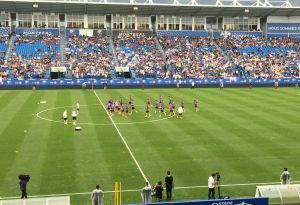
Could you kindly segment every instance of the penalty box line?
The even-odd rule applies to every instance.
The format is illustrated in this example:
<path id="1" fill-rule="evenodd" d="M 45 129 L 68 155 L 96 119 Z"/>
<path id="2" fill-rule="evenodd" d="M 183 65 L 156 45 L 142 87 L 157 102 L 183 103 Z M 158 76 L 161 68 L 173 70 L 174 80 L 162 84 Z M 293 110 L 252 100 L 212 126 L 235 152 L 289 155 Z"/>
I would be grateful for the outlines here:
<path id="1" fill-rule="evenodd" d="M 118 134 L 122 140 L 127 149 L 136 165 L 138 168 L 145 181 L 149 182 L 150 185 L 150 183 L 144 173 L 135 157 L 127 143 L 125 139 L 121 133 L 119 129 L 111 116 L 106 109 L 102 101 L 98 95 L 95 90 L 93 91 L 98 100 L 102 106 L 106 113 L 110 119 L 112 123 Z"/>
<path id="2" fill-rule="evenodd" d="M 264 185 L 275 185 L 282 184 L 279 182 L 265 182 L 261 183 L 254 183 L 236 184 L 229 184 L 219 185 L 222 187 L 234 187 L 245 186 Z M 89 195 L 92 193 L 90 192 L 83 192 L 79 193 L 71 193 L 59 194 L 41 195 L 29 196 L 29 198 L 51 197 L 66 196 L 85 195 Z M 174 188 L 175 190 L 188 189 L 207 188 L 207 185 L 201 185 L 197 186 L 192 186 L 176 187 Z M 129 190 L 121 190 L 121 192 L 139 192 L 142 190 L 140 189 L 133 189 Z M 12 199 L 18 199 L 21 197 L 5 197 L 0 199 L 3 199 L 1 200 Z M 103 192 L 107 194 L 111 193 L 115 193 L 115 191 L 105 191 Z M 300 181 L 294 181 L 290 183 L 293 184 L 300 183 Z"/>

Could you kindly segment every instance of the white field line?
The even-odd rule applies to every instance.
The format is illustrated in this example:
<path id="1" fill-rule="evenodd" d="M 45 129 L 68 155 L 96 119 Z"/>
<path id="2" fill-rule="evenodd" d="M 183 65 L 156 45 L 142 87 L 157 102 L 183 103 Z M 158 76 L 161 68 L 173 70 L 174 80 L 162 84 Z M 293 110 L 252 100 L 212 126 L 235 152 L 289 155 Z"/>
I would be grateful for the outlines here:
<path id="1" fill-rule="evenodd" d="M 127 149 L 136 165 L 137 166 L 145 181 L 149 182 L 143 171 L 140 166 L 136 159 L 127 143 L 124 138 L 116 124 L 109 113 L 108 112 L 100 98 L 95 91 L 94 89 L 94 93 L 98 100 L 102 106 L 104 110 L 110 119 L 112 123 L 119 135 Z"/>
<path id="2" fill-rule="evenodd" d="M 255 183 L 233 184 L 229 184 L 219 185 L 222 187 L 231 187 L 246 186 L 265 185 L 273 185 L 280 184 L 280 182 L 262 182 L 264 183 L 257 182 L 259 183 Z M 89 195 L 92 193 L 90 192 L 83 192 L 79 193 L 73 193 L 57 194 L 43 195 L 39 195 L 29 196 L 29 198 L 34 198 L 47 197 L 66 196 L 85 195 Z M 176 190 L 187 189 L 208 188 L 207 187 L 206 185 L 200 185 L 198 186 L 191 186 L 177 187 L 173 188 Z M 134 189 L 130 190 L 121 190 L 121 192 L 139 192 L 142 190 L 140 189 Z M 18 199 L 21 197 L 4 197 L 0 199 Z M 104 191 L 104 193 L 113 193 L 116 191 Z M 293 181 L 292 184 L 300 183 L 300 181 Z"/>

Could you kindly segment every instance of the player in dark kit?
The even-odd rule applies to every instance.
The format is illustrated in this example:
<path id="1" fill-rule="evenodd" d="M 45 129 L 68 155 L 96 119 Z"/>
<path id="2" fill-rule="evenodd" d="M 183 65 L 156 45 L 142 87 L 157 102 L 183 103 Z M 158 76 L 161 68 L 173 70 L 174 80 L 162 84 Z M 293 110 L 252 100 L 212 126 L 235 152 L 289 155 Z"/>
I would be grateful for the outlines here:
<path id="1" fill-rule="evenodd" d="M 169 106 L 172 102 L 172 100 L 170 96 L 168 96 Z"/>
<path id="2" fill-rule="evenodd" d="M 160 118 L 163 113 L 166 117 L 165 106 L 163 100 L 160 104 L 160 107 L 161 111 L 159 116 Z"/>
<path id="3" fill-rule="evenodd" d="M 170 112 L 170 116 L 175 115 L 174 108 L 175 110 L 175 107 L 174 102 L 171 101 L 170 105 L 169 103 Z"/>
<path id="4" fill-rule="evenodd" d="M 195 98 L 194 103 L 195 112 L 198 112 L 199 111 L 198 102 Z"/>
<path id="5" fill-rule="evenodd" d="M 147 97 L 146 105 L 147 103 L 150 107 L 151 104 L 150 97 Z"/>
<path id="6" fill-rule="evenodd" d="M 121 112 L 120 111 L 121 109 L 120 102 L 117 100 L 115 104 L 116 110 L 117 108 L 119 115 Z"/>
<path id="7" fill-rule="evenodd" d="M 158 112 L 159 108 L 159 104 L 155 99 L 155 114 Z"/>
<path id="8" fill-rule="evenodd" d="M 161 104 L 163 101 L 161 94 L 159 97 L 159 103 Z"/>
<path id="9" fill-rule="evenodd" d="M 130 116 L 131 114 L 132 116 L 132 114 L 134 110 L 137 114 L 137 110 L 135 108 L 134 102 L 132 98 L 131 100 L 131 104 L 130 102 L 131 108 Z"/>
<path id="10" fill-rule="evenodd" d="M 106 106 L 107 112 L 110 112 L 111 101 L 110 99 L 107 103 L 107 108 Z"/>
<path id="11" fill-rule="evenodd" d="M 131 106 L 131 105 L 133 101 L 131 94 L 129 97 L 129 102 L 128 102 L 130 106 Z"/>
<path id="12" fill-rule="evenodd" d="M 112 117 L 115 109 L 115 104 L 112 102 L 111 101 L 110 108 L 110 113 Z"/>
<path id="13" fill-rule="evenodd" d="M 151 116 L 150 113 L 150 105 L 147 103 L 146 102 L 145 113 L 146 113 L 145 117 L 150 117 Z"/>
<path id="14" fill-rule="evenodd" d="M 184 103 L 183 99 L 180 104 L 181 108 L 182 106 L 183 111 L 185 111 Z"/>
<path id="15" fill-rule="evenodd" d="M 126 115 L 125 113 L 125 117 L 126 119 L 129 113 L 129 107 L 127 102 L 125 105 L 125 111 Z"/>
<path id="16" fill-rule="evenodd" d="M 125 108 L 123 103 L 121 106 L 121 116 L 124 117 L 125 117 Z"/>
<path id="17" fill-rule="evenodd" d="M 119 99 L 120 106 L 124 105 L 123 104 L 123 101 L 121 96 Z"/>

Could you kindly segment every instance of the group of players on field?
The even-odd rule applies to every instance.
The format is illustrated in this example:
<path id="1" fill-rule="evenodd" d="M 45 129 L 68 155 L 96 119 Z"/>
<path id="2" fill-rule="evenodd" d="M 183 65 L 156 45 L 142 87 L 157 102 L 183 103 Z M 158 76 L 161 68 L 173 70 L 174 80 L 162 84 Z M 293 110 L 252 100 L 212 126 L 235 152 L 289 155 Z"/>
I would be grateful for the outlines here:
<path id="1" fill-rule="evenodd" d="M 135 107 L 135 104 L 133 99 L 131 95 L 128 102 L 124 102 L 121 96 L 115 103 L 113 99 L 111 99 L 108 101 L 106 106 L 107 112 L 110 116 L 113 116 L 115 112 L 116 112 L 125 118 L 126 118 L 134 113 L 132 112 L 138 112 Z M 157 114 L 159 113 L 159 117 L 163 116 L 161 115 L 167 116 L 166 107 L 164 102 L 161 95 L 160 95 L 159 100 L 154 100 L 154 105 L 151 105 L 151 101 L 149 96 L 146 100 L 145 111 L 145 117 L 151 117 L 150 111 L 152 106 L 153 108 L 154 106 L 154 113 Z M 169 116 L 174 116 L 176 115 L 175 106 L 175 102 L 170 98 L 172 97 L 168 96 Z M 79 102 L 77 102 L 76 105 L 76 110 L 72 110 L 72 117 L 73 125 L 77 125 L 77 117 L 79 113 L 80 107 Z M 184 101 L 182 100 L 177 110 L 177 118 L 183 118 L 183 113 L 185 112 L 185 108 Z M 68 124 L 68 114 L 67 109 L 65 109 L 62 117 L 64 121 L 64 124 Z M 195 111 L 195 112 L 199 112 L 198 100 L 195 99 L 193 103 Z"/>
<path id="2" fill-rule="evenodd" d="M 114 103 L 113 99 L 111 99 L 107 102 L 107 106 L 106 107 L 107 111 L 110 116 L 113 116 L 116 111 L 123 117 L 127 118 L 127 116 L 132 115 L 133 112 L 137 112 L 133 98 L 130 95 L 128 103 L 123 101 L 122 97 L 121 97 L 117 100 Z M 159 100 L 154 100 L 154 105 L 151 105 L 151 101 L 149 96 L 146 100 L 145 111 L 145 117 L 151 117 L 150 111 L 152 106 L 153 108 L 154 106 L 154 114 L 159 113 L 159 118 L 163 115 L 167 116 L 166 108 L 165 104 L 162 98 L 160 95 Z M 170 98 L 172 97 L 168 96 L 169 115 L 171 116 L 175 116 L 176 115 L 175 106 L 175 102 Z M 179 106 L 177 110 L 177 119 L 178 117 L 182 118 L 183 116 L 185 106 L 183 101 L 181 101 Z M 194 100 L 194 108 L 197 113 L 199 109 L 197 100 Z"/>

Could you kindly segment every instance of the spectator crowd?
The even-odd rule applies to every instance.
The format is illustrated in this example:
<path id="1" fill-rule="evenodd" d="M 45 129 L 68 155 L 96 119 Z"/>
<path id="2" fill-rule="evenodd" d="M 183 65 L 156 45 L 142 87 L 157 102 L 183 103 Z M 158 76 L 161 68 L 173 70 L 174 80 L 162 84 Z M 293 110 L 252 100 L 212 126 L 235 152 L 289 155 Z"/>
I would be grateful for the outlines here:
<path id="1" fill-rule="evenodd" d="M 68 39 L 66 43 L 66 58 L 67 64 L 72 73 L 73 78 L 109 78 L 114 70 L 115 63 L 112 49 L 110 49 L 109 39 L 108 36 L 100 36 L 100 35 L 92 37 L 81 35 L 71 35 Z"/>
<path id="2" fill-rule="evenodd" d="M 163 55 L 158 49 L 153 36 L 142 33 L 121 33 L 113 38 L 114 42 L 114 45 L 116 53 L 117 60 L 120 66 L 129 67 L 137 78 L 146 77 L 156 77 L 160 78 L 165 76 L 165 63 L 163 59 Z"/>
<path id="3" fill-rule="evenodd" d="M 29 35 L 18 35 L 14 38 L 13 46 L 6 61 L 5 54 L 8 49 L 9 35 L 0 35 L 0 79 L 33 79 L 49 78 L 50 67 L 66 65 L 71 78 L 106 78 L 123 77 L 121 73 L 116 72 L 115 66 L 128 67 L 133 78 L 151 78 L 170 79 L 193 78 L 266 78 L 299 77 L 300 59 L 300 43 L 294 39 L 288 38 L 276 38 L 266 39 L 259 37 L 233 37 L 215 38 L 167 36 L 156 36 L 144 33 L 129 33 L 121 32 L 111 38 L 105 35 L 88 36 L 80 35 L 71 35 L 66 38 L 64 47 L 65 64 L 61 56 L 60 49 L 62 42 L 59 36 L 49 34 Z"/>

